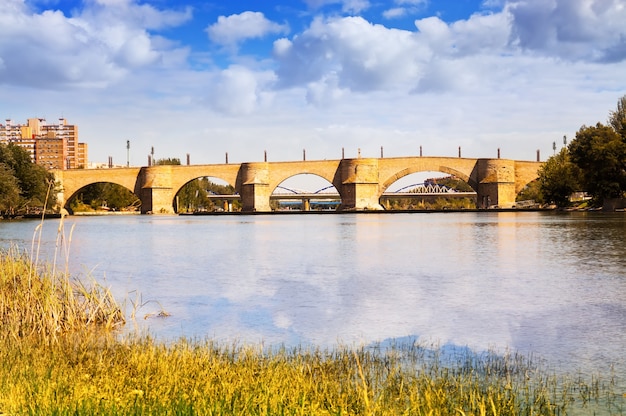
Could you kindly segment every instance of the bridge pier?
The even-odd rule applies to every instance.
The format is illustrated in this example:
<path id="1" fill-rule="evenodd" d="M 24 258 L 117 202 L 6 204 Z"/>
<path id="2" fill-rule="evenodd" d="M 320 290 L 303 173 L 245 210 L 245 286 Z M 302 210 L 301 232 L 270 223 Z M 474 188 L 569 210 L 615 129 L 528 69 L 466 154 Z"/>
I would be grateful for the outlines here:
<path id="1" fill-rule="evenodd" d="M 142 168 L 140 173 L 142 185 L 140 191 L 139 196 L 141 200 L 141 214 L 149 213 L 160 214 L 174 214 L 174 206 L 173 206 L 175 194 L 171 183 L 172 177 L 172 167 L 168 165 L 162 165 L 162 166 Z"/>
<path id="2" fill-rule="evenodd" d="M 491 207 L 509 208 L 515 205 L 516 194 L 515 181 L 515 161 L 511 160 L 497 159 L 478 159 L 474 169 L 475 175 L 473 179 L 476 181 L 477 202 L 477 207 L 481 209 L 487 209 Z"/>
<path id="3" fill-rule="evenodd" d="M 343 211 L 384 210 L 379 202 L 380 192 L 378 159 L 370 158 L 359 158 L 357 159 L 343 159 L 340 164 L 341 176 L 341 189 L 337 188 L 342 198 L 342 200 L 338 210 Z"/>
<path id="4" fill-rule="evenodd" d="M 242 205 L 243 212 L 267 212 L 271 211 L 270 200 L 271 190 L 269 184 L 269 169 L 267 161 L 260 163 L 245 163 L 241 165 L 241 180 L 240 193 Z"/>

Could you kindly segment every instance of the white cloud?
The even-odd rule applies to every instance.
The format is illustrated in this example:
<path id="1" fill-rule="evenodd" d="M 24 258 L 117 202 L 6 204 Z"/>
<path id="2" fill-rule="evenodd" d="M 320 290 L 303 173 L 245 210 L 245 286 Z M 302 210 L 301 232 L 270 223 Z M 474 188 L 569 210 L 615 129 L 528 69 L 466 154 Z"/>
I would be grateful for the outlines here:
<path id="1" fill-rule="evenodd" d="M 397 8 L 392 8 L 387 10 L 383 12 L 383 17 L 386 19 L 392 19 L 399 18 L 407 14 L 407 10 L 405 8 L 399 7 L 395 7 Z"/>
<path id="2" fill-rule="evenodd" d="M 216 111 L 231 115 L 243 115 L 250 114 L 272 97 L 266 90 L 266 85 L 273 80 L 273 74 L 265 72 L 256 73 L 245 67 L 236 65 L 238 66 L 232 66 L 222 71 L 212 85 L 208 100 L 210 104 Z"/>
<path id="3" fill-rule="evenodd" d="M 394 19 L 402 17 L 406 15 L 412 14 L 416 14 L 422 10 L 428 4 L 428 0 L 394 0 L 394 4 L 395 4 L 401 7 L 395 7 L 385 10 L 382 14 L 385 19 Z"/>
<path id="4" fill-rule="evenodd" d="M 524 49 L 572 60 L 590 60 L 619 61 L 626 59 L 626 6 L 622 0 L 555 0 L 551 2 L 540 0 L 510 0 L 504 9 L 512 18 L 512 42 Z"/>
<path id="5" fill-rule="evenodd" d="M 245 40 L 255 38 L 261 38 L 267 35 L 284 33 L 288 32 L 288 26 L 278 24 L 267 19 L 262 13 L 246 11 L 240 14 L 228 16 L 219 16 L 217 23 L 208 26 L 206 30 L 212 42 L 222 45 L 232 47 Z"/>
<path id="6" fill-rule="evenodd" d="M 367 9 L 371 6 L 369 0 L 304 0 L 308 7 L 312 9 L 319 9 L 327 5 L 340 4 L 343 12 L 352 13 L 357 14 Z"/>
<path id="7" fill-rule="evenodd" d="M 380 25 L 374 25 L 359 17 L 349 17 L 325 20 L 318 19 L 302 34 L 293 38 L 289 44 L 284 41 L 275 44 L 275 56 L 280 64 L 278 72 L 281 84 L 285 86 L 301 85 L 322 80 L 331 73 L 336 74 L 338 86 L 360 91 L 375 90 L 405 83 L 415 78 L 419 72 L 420 62 L 428 52 L 418 44 L 410 32 L 386 28 Z"/>
<path id="8" fill-rule="evenodd" d="M 110 24 L 123 22 L 127 26 L 135 26 L 147 29 L 159 29 L 178 26 L 192 18 L 192 11 L 190 7 L 186 7 L 183 11 L 167 10 L 159 10 L 148 4 L 138 4 L 137 0 L 85 0 L 85 7 L 82 11 L 81 15 L 84 19 L 93 21 L 96 17 L 102 23 Z"/>
<path id="9" fill-rule="evenodd" d="M 5 61 L 4 67 L 0 69 L 0 82 L 7 84 L 31 85 L 47 88 L 57 88 L 69 86 L 103 86 L 119 80 L 131 69 L 154 63 L 167 51 L 155 49 L 147 29 L 164 27 L 181 23 L 190 17 L 189 9 L 183 12 L 159 11 L 147 5 L 136 5 L 127 0 L 102 0 L 89 2 L 73 16 L 67 16 L 58 11 L 33 12 L 27 8 L 23 0 L 11 0 L 0 4 L 0 55 Z"/>

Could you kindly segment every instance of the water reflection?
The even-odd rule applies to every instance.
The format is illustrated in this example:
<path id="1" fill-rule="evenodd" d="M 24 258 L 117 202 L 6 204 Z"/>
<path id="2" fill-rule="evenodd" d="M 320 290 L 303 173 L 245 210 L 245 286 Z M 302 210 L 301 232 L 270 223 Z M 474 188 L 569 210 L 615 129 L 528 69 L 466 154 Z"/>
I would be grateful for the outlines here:
<path id="1" fill-rule="evenodd" d="M 365 344 L 390 338 L 416 336 L 427 342 L 448 343 L 478 349 L 505 348 L 534 353 L 567 367 L 605 371 L 612 362 L 623 372 L 626 341 L 626 222 L 623 215 L 576 213 L 483 213 L 433 214 L 182 217 L 135 216 L 127 217 L 69 218 L 69 223 L 77 224 L 71 241 L 71 269 L 76 273 L 92 272 L 97 278 L 104 278 L 118 298 L 128 298 L 144 304 L 138 316 L 165 310 L 172 315 L 165 319 L 152 318 L 138 322 L 161 338 L 206 336 L 225 341 L 321 345 Z M 35 222 L 2 223 L 0 241 L 16 240 L 29 248 Z M 57 223 L 45 224 L 43 253 L 53 253 Z"/>

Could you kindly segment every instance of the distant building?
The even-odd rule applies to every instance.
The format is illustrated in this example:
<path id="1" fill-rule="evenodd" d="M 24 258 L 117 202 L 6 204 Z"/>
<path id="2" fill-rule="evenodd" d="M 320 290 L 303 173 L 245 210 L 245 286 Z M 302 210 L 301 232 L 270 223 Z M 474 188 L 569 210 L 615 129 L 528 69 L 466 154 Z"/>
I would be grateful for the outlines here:
<path id="1" fill-rule="evenodd" d="M 58 124 L 48 124 L 45 119 L 37 118 L 29 118 L 26 124 L 15 124 L 11 119 L 6 119 L 6 124 L 0 124 L 0 143 L 17 145 L 28 151 L 33 162 L 48 169 L 74 169 L 87 167 L 88 157 L 88 144 L 78 142 L 78 127 L 67 123 L 66 118 L 60 118 Z"/>

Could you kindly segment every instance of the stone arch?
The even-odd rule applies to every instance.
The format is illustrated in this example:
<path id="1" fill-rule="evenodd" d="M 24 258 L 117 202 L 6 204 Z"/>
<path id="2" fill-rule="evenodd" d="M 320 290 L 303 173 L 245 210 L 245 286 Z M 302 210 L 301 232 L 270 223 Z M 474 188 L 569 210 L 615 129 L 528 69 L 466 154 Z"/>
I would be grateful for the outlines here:
<path id="1" fill-rule="evenodd" d="M 299 162 L 292 162 L 272 163 L 271 167 L 269 184 L 270 193 L 274 191 L 278 185 L 291 177 L 302 174 L 310 174 L 318 176 L 326 180 L 333 185 L 341 193 L 341 181 L 337 177 L 337 173 L 340 161 L 334 160 L 332 161 L 311 161 L 303 163 Z"/>
<path id="2" fill-rule="evenodd" d="M 515 191 L 516 195 L 520 193 L 526 186 L 538 178 L 539 170 L 543 166 L 543 162 L 527 162 L 515 161 Z"/>
<path id="3" fill-rule="evenodd" d="M 137 198 L 141 201 L 141 195 L 136 192 L 136 190 L 130 188 L 124 184 L 115 181 L 101 180 L 96 181 L 90 181 L 82 186 L 71 191 L 71 194 L 68 194 L 64 189 L 64 196 L 62 204 L 62 208 L 63 208 L 71 212 L 69 204 L 76 197 L 85 189 L 90 186 L 100 184 L 113 184 L 118 186 L 128 191 L 133 194 Z"/>
<path id="4" fill-rule="evenodd" d="M 280 185 L 289 180 L 296 177 L 303 175 L 308 175 L 313 176 L 317 178 L 322 179 L 328 184 L 333 186 L 337 191 L 337 193 L 339 193 L 339 189 L 327 178 L 326 178 L 315 173 L 303 172 L 305 173 L 296 173 L 283 179 L 283 180 L 277 183 L 276 184 L 271 191 L 272 193 L 276 191 Z"/>
<path id="5" fill-rule="evenodd" d="M 477 184 L 473 184 L 470 175 L 456 169 L 445 166 L 438 166 L 427 169 L 414 167 L 408 167 L 396 172 L 381 183 L 380 190 L 381 195 L 394 183 L 398 180 L 404 177 L 415 173 L 433 171 L 446 173 L 454 176 L 468 183 L 476 192 Z"/>
<path id="6" fill-rule="evenodd" d="M 222 180 L 234 188 L 236 192 L 240 192 L 237 188 L 237 177 L 239 169 L 239 165 L 205 165 L 181 166 L 172 166 L 172 183 L 171 181 L 173 195 L 176 195 L 188 183 L 196 179 L 206 177 L 211 177 Z"/>
<path id="7" fill-rule="evenodd" d="M 212 194 L 207 192 L 209 203 L 202 203 L 204 210 L 208 207 L 216 210 L 232 211 L 233 206 L 238 204 L 233 202 L 241 199 L 241 198 L 234 185 L 229 183 L 224 179 L 209 175 L 193 178 L 172 191 L 172 208 L 175 213 L 180 213 L 182 208 L 184 213 L 184 207 L 180 205 L 182 203 L 180 194 L 186 186 L 196 180 L 207 179 L 216 186 L 230 186 L 233 190 L 233 194 Z"/>
<path id="8" fill-rule="evenodd" d="M 139 175 L 141 168 L 113 168 L 109 169 L 81 169 L 65 171 L 61 170 L 56 170 L 52 171 L 56 181 L 62 185 L 61 189 L 58 195 L 58 204 L 64 208 L 67 208 L 67 202 L 74 197 L 76 193 L 87 186 L 98 183 L 111 183 L 122 186 L 141 198 L 141 193 Z"/>
<path id="9" fill-rule="evenodd" d="M 276 205 L 272 205 L 274 209 L 279 208 L 286 203 L 287 207 L 291 204 L 300 205 L 303 211 L 307 211 L 317 209 L 335 208 L 341 205 L 342 199 L 340 190 L 330 181 L 326 178 L 314 173 L 296 173 L 280 182 L 272 189 L 270 194 Z M 308 178 L 301 178 L 301 180 L 308 180 L 308 183 L 302 183 L 297 185 L 288 183 L 292 179 L 305 176 Z M 327 189 L 327 191 L 319 192 Z"/>

